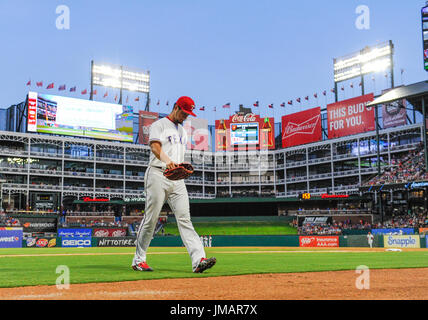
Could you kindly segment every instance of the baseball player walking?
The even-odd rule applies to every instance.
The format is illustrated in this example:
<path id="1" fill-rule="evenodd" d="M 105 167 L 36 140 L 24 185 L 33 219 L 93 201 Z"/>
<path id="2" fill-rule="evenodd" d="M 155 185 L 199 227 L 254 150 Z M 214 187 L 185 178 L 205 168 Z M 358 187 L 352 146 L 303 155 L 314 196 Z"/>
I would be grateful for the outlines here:
<path id="1" fill-rule="evenodd" d="M 187 143 L 187 135 L 182 125 L 189 115 L 196 116 L 193 112 L 195 105 L 194 101 L 188 97 L 180 97 L 174 105 L 173 109 L 169 115 L 153 123 L 150 128 L 149 141 L 151 151 L 149 165 L 145 175 L 145 188 L 146 194 L 145 215 L 137 233 L 136 252 L 132 264 L 132 268 L 137 271 L 154 271 L 146 262 L 146 253 L 152 239 L 155 227 L 163 204 L 167 201 L 175 216 L 181 238 L 191 258 L 193 272 L 200 273 L 214 266 L 217 259 L 213 257 L 207 260 L 203 245 L 190 220 L 190 208 L 188 195 L 184 180 L 171 181 L 163 175 L 164 169 L 173 169 L 183 162 Z"/>

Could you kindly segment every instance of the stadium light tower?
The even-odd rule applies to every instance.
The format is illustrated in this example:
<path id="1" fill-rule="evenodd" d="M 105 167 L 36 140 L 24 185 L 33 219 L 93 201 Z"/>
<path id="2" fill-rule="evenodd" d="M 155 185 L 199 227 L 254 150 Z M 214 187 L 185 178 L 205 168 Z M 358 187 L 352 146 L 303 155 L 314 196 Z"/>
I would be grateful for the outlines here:
<path id="1" fill-rule="evenodd" d="M 93 100 L 93 86 L 99 86 L 120 89 L 120 93 L 119 104 L 122 104 L 123 90 L 126 90 L 132 92 L 138 92 L 147 94 L 146 110 L 148 111 L 150 98 L 149 99 L 150 87 L 150 71 L 145 72 L 141 71 L 130 70 L 122 66 L 117 66 L 106 64 L 97 64 L 91 61 L 91 85 L 90 100 Z"/>
<path id="2" fill-rule="evenodd" d="M 393 62 L 394 46 L 391 40 L 375 46 L 365 48 L 352 54 L 339 58 L 333 59 L 334 65 L 335 98 L 338 102 L 338 95 L 337 84 L 343 81 L 359 77 L 361 78 L 362 95 L 364 95 L 364 76 L 368 74 L 384 71 L 389 69 L 391 74 L 391 88 L 394 88 L 394 69 L 393 71 L 394 64 Z"/>

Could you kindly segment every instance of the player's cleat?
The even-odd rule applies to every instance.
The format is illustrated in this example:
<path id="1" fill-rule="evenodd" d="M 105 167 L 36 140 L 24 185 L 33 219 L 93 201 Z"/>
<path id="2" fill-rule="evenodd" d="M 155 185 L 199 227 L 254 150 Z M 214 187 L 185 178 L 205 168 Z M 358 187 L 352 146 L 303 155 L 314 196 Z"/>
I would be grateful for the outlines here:
<path id="1" fill-rule="evenodd" d="M 150 267 L 148 265 L 146 262 L 142 262 L 136 265 L 133 265 L 132 268 L 136 271 L 152 271 L 154 270 Z"/>
<path id="2" fill-rule="evenodd" d="M 206 258 L 202 258 L 198 266 L 195 270 L 194 273 L 201 273 L 210 268 L 214 266 L 216 262 L 216 258 L 214 257 L 208 259 Z"/>

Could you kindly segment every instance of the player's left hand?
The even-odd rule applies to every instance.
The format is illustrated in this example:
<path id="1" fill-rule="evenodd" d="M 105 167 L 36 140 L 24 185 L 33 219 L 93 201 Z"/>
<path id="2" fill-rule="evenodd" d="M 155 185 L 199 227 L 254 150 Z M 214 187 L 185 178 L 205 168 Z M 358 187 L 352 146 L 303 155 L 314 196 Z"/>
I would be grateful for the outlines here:
<path id="1" fill-rule="evenodd" d="M 164 171 L 163 175 L 170 180 L 180 180 L 188 178 L 189 176 L 193 174 L 194 170 L 192 165 L 188 162 L 184 162 L 177 165 L 177 166 L 170 169 L 168 168 Z"/>
<path id="2" fill-rule="evenodd" d="M 171 169 L 170 170 L 175 168 L 179 166 L 178 164 L 172 161 L 170 161 L 170 162 L 166 164 L 167 169 Z"/>

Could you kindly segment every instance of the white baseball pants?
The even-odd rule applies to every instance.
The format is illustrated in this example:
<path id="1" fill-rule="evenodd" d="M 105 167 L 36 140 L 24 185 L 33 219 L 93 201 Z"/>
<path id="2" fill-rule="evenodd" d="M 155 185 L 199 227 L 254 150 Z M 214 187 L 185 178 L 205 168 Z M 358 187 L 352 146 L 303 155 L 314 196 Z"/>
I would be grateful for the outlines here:
<path id="1" fill-rule="evenodd" d="M 199 237 L 194 228 L 190 218 L 190 208 L 188 195 L 184 180 L 173 181 L 169 180 L 163 176 L 163 170 L 159 168 L 149 166 L 145 174 L 145 189 L 146 193 L 145 214 L 138 230 L 136 244 L 136 252 L 132 264 L 133 265 L 146 261 L 146 256 L 147 250 L 153 237 L 154 230 L 164 203 L 167 201 L 176 219 L 181 238 L 190 256 L 192 265 L 193 272 L 197 267 L 201 259 L 206 257 L 203 245 Z"/>

